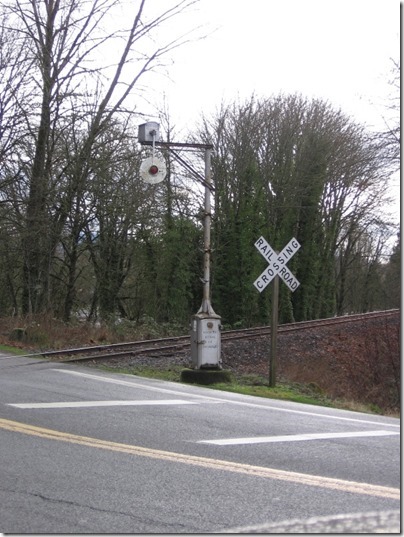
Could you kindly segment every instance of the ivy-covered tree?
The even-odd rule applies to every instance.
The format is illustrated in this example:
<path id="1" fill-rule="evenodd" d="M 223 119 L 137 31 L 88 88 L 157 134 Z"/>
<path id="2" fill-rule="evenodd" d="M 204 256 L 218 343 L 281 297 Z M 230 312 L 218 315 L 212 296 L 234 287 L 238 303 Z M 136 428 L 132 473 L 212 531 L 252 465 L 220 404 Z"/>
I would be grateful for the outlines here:
<path id="1" fill-rule="evenodd" d="M 397 240 L 387 263 L 382 268 L 382 285 L 383 299 L 380 306 L 382 309 L 399 308 L 401 307 L 401 247 L 400 234 L 398 231 Z"/>
<path id="2" fill-rule="evenodd" d="M 251 284 L 264 268 L 264 263 L 254 248 L 254 242 L 263 234 L 274 249 L 280 251 L 294 235 L 303 246 L 288 264 L 301 284 L 293 296 L 286 286 L 280 286 L 280 322 L 331 316 L 337 313 L 337 279 L 336 260 L 339 249 L 346 239 L 348 229 L 368 230 L 370 224 L 379 218 L 379 208 L 384 196 L 388 174 L 384 168 L 381 151 L 364 129 L 326 103 L 318 100 L 309 101 L 298 95 L 280 96 L 269 99 L 258 100 L 254 97 L 242 104 L 233 104 L 221 109 L 212 121 L 205 120 L 202 132 L 205 139 L 214 142 L 213 174 L 215 183 L 215 234 L 214 295 L 222 316 L 231 324 L 249 324 L 267 318 L 269 298 L 258 296 Z M 374 226 L 371 232 L 378 233 Z"/>

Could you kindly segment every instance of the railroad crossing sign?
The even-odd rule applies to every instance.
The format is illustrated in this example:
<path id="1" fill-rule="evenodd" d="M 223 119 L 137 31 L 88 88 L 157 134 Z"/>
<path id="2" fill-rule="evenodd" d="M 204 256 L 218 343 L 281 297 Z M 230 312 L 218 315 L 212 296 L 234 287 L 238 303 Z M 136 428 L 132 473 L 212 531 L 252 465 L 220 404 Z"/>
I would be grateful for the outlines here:
<path id="1" fill-rule="evenodd" d="M 262 292 L 275 277 L 277 274 L 284 282 L 292 292 L 296 290 L 300 283 L 293 274 L 286 266 L 286 264 L 302 245 L 293 237 L 278 255 L 262 236 L 255 242 L 255 246 L 261 254 L 269 263 L 268 267 L 263 272 L 255 281 L 254 285 L 259 292 Z"/>

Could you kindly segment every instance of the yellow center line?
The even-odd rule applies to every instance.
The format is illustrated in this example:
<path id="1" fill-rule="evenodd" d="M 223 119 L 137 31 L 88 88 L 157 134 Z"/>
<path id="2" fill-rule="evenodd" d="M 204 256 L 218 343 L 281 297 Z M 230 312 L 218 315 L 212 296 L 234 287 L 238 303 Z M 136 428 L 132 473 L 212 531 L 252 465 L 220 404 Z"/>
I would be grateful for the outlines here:
<path id="1" fill-rule="evenodd" d="M 102 440 L 94 438 L 71 434 L 4 419 L 0 419 L 0 429 L 31 435 L 51 440 L 55 440 L 101 449 L 134 455 L 213 469 L 233 472 L 257 477 L 287 481 L 299 484 L 320 487 L 339 491 L 400 500 L 400 489 L 383 486 L 299 473 L 221 460 L 183 454 Z"/>

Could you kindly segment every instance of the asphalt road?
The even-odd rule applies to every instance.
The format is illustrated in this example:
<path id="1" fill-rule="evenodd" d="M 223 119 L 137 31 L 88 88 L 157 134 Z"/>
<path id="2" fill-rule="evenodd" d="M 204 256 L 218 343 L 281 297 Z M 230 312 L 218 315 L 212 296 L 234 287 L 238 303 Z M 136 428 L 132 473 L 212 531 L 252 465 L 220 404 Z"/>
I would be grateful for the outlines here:
<path id="1" fill-rule="evenodd" d="M 399 532 L 400 442 L 400 424 L 398 419 L 239 395 L 204 388 L 100 371 L 74 365 L 57 364 L 26 357 L 0 356 L 0 533 L 206 533 L 255 531 L 274 533 L 293 523 L 307 528 L 315 519 L 326 525 L 326 520 L 371 520 L 373 532 L 389 524 Z"/>

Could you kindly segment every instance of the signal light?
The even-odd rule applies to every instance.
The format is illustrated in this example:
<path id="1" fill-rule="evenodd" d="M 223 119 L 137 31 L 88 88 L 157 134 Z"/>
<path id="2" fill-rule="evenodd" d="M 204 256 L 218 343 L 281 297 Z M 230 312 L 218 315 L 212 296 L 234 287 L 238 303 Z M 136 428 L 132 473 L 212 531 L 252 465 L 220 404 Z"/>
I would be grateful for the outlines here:
<path id="1" fill-rule="evenodd" d="M 149 172 L 151 175 L 155 175 L 158 174 L 159 170 L 158 166 L 154 165 L 153 165 L 149 167 Z"/>

